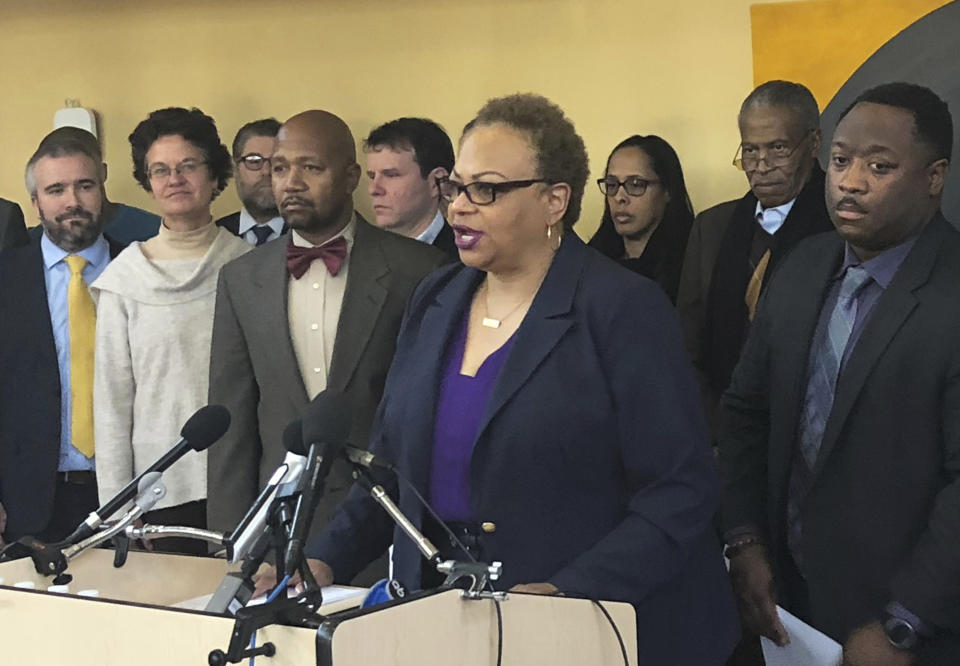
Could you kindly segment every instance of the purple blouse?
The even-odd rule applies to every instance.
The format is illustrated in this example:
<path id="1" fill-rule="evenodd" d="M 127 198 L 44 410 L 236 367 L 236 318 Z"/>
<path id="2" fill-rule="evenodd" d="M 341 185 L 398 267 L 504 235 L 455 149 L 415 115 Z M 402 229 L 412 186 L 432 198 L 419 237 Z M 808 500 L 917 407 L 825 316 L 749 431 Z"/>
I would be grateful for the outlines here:
<path id="1" fill-rule="evenodd" d="M 466 342 L 469 317 L 468 312 L 464 321 L 449 347 L 439 390 L 435 418 L 429 486 L 430 503 L 445 522 L 468 522 L 474 518 L 470 502 L 470 465 L 472 453 L 493 387 L 516 337 L 512 335 L 504 344 L 485 359 L 474 377 L 460 374 Z"/>

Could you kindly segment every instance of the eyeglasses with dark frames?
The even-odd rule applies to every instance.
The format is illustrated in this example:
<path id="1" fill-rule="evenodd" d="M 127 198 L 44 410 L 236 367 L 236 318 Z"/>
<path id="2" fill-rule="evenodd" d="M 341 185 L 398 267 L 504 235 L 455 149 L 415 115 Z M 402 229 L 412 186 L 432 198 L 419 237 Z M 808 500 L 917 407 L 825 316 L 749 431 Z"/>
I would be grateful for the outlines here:
<path id="1" fill-rule="evenodd" d="M 189 176 L 197 172 L 201 166 L 206 165 L 206 161 L 185 160 L 172 168 L 165 164 L 155 164 L 147 169 L 147 174 L 150 180 L 168 180 L 175 171 L 178 175 L 185 176 Z"/>
<path id="2" fill-rule="evenodd" d="M 762 153 L 760 147 L 750 146 L 745 150 L 742 143 L 738 148 L 732 161 L 733 166 L 742 171 L 752 171 L 756 169 L 762 159 L 769 167 L 774 168 L 785 166 L 793 155 L 803 144 L 806 140 L 815 130 L 809 130 L 792 148 L 784 142 L 775 142 L 766 146 L 766 151 Z"/>
<path id="3" fill-rule="evenodd" d="M 260 171 L 265 165 L 269 168 L 271 161 L 271 159 L 257 153 L 250 153 L 240 157 L 237 161 L 236 159 L 237 164 L 241 164 L 249 170 L 252 171 Z"/>
<path id="4" fill-rule="evenodd" d="M 538 183 L 549 183 L 544 179 L 532 179 L 494 182 L 480 181 L 464 184 L 451 180 L 447 177 L 440 177 L 437 181 L 441 197 L 450 204 L 462 193 L 466 194 L 469 201 L 475 205 L 489 205 L 495 202 L 498 195 L 507 193 L 517 189 L 525 188 Z"/>
<path id="5" fill-rule="evenodd" d="M 662 181 L 654 179 L 647 179 L 637 176 L 629 176 L 622 181 L 612 176 L 608 176 L 597 180 L 597 183 L 602 194 L 612 197 L 616 195 L 622 186 L 627 195 L 637 197 L 642 196 L 651 184 L 656 184 Z"/>

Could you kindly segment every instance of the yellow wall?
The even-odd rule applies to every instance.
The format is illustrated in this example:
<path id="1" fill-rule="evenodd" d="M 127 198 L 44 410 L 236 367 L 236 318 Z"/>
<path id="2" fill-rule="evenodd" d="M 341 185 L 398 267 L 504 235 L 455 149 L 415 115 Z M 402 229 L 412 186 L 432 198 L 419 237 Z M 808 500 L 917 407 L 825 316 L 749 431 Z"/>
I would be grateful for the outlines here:
<path id="1" fill-rule="evenodd" d="M 874 52 L 907 27 L 929 13 L 947 4 L 951 0 L 816 0 L 768 5 L 758 5 L 752 8 L 752 28 L 754 80 L 757 84 L 774 79 L 799 80 L 809 87 L 823 109 L 847 80 Z"/>
<path id="2" fill-rule="evenodd" d="M 551 97 L 571 115 L 585 139 L 591 157 L 592 179 L 600 176 L 610 147 L 633 132 L 662 134 L 678 149 L 697 210 L 746 191 L 745 179 L 729 164 L 739 140 L 735 119 L 740 102 L 752 87 L 750 0 L 684 0 L 666 3 L 656 0 L 476 0 L 471 3 L 436 0 L 259 0 L 171 0 L 146 3 L 121 0 L 37 0 L 0 3 L 0 97 L 0 196 L 20 201 L 32 223 L 37 223 L 22 185 L 22 167 L 66 98 L 75 98 L 101 114 L 111 198 L 151 209 L 151 200 L 132 181 L 127 134 L 151 109 L 172 105 L 196 105 L 216 118 L 227 144 L 243 121 L 268 115 L 284 118 L 312 106 L 331 110 L 347 120 L 359 142 L 374 124 L 402 115 L 427 115 L 441 122 L 456 140 L 463 125 L 488 97 L 519 91 L 536 91 Z M 589 186 L 580 233 L 590 234 L 599 222 L 602 200 L 594 184 Z M 232 186 L 214 205 L 218 215 L 237 208 Z M 356 196 L 360 211 L 370 213 L 366 192 Z"/>

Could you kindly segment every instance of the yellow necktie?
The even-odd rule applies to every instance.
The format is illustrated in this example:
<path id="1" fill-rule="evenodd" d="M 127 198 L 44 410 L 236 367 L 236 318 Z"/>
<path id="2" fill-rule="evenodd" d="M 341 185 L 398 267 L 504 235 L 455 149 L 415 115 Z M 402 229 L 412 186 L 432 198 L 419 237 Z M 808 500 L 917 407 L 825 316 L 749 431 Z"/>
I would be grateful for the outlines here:
<path id="1" fill-rule="evenodd" d="M 768 248 L 764 253 L 761 258 L 750 279 L 745 296 L 745 300 L 748 310 L 748 314 L 749 322 L 753 320 L 761 289 L 764 276 L 771 256 L 771 252 Z"/>
<path id="2" fill-rule="evenodd" d="M 88 288 L 83 278 L 82 272 L 88 260 L 80 256 L 72 255 L 65 258 L 71 272 L 67 295 L 69 319 L 71 391 L 72 403 L 71 437 L 73 446 L 88 458 L 92 458 L 94 454 L 93 400 L 95 314 L 95 308 Z"/>

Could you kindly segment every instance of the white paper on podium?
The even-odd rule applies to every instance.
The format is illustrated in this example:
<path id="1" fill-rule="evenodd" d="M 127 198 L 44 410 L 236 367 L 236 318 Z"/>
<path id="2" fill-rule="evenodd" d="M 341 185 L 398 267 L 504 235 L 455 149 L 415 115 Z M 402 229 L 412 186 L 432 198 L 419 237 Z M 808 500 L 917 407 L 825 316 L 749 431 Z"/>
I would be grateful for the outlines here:
<path id="1" fill-rule="evenodd" d="M 365 588 L 358 588 L 334 585 L 322 588 L 324 604 L 339 602 L 348 599 L 365 595 L 369 591 Z M 175 604 L 171 607 L 182 609 L 204 610 L 214 594 L 207 594 Z M 262 595 L 249 601 L 247 606 L 254 606 L 263 604 L 266 600 L 266 595 Z M 297 597 L 296 588 L 291 587 L 287 589 L 287 598 Z"/>
<path id="2" fill-rule="evenodd" d="M 789 634 L 790 642 L 786 647 L 780 647 L 766 637 L 761 637 L 761 644 L 766 666 L 839 666 L 842 661 L 842 646 L 835 641 L 778 606 L 777 608 L 781 621 Z"/>

